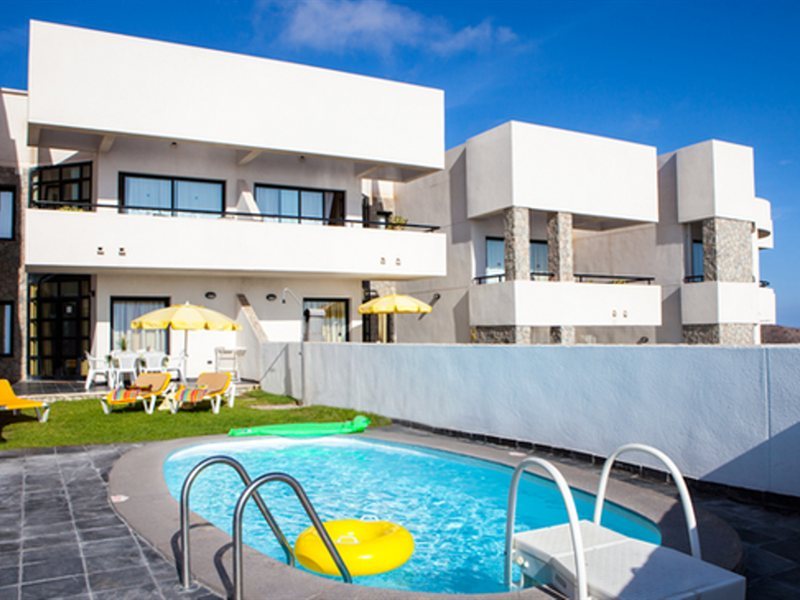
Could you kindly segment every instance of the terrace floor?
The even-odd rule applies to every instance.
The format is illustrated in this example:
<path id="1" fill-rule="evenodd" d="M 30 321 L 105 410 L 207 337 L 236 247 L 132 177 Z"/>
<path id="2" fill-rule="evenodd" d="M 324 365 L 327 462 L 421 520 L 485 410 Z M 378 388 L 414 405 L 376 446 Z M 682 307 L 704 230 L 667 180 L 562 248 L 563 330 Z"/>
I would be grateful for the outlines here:
<path id="1" fill-rule="evenodd" d="M 60 598 L 88 599 L 189 598 L 218 598 L 203 588 L 185 594 L 180 588 L 174 565 L 154 550 L 117 517 L 109 502 L 107 488 L 108 473 L 119 456 L 135 445 L 109 445 L 0 452 L 0 573 L 0 600 Z M 734 527 L 741 537 L 745 551 L 744 574 L 748 579 L 748 598 L 767 599 L 800 598 L 800 512 L 771 509 L 735 501 L 720 495 L 696 492 L 692 494 L 698 506 L 716 514 Z M 660 493 L 672 495 L 673 488 L 664 483 L 643 479 L 633 473 L 615 472 L 615 476 Z M 555 461 L 596 472 L 600 469 L 577 459 L 547 457 Z"/>

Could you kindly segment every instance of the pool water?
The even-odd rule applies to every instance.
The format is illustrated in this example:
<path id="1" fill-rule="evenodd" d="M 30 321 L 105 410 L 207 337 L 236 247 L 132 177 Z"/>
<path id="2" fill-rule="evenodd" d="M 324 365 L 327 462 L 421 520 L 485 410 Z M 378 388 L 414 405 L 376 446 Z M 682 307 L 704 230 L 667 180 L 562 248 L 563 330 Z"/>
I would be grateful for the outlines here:
<path id="1" fill-rule="evenodd" d="M 179 500 L 182 482 L 192 467 L 205 458 L 219 453 L 234 457 L 243 464 L 253 479 L 270 471 L 284 471 L 299 480 L 322 519 L 369 518 L 396 522 L 409 529 L 415 540 L 415 552 L 405 565 L 389 573 L 355 578 L 353 583 L 391 589 L 449 593 L 483 593 L 503 591 L 503 559 L 508 490 L 512 473 L 512 468 L 457 454 L 415 446 L 348 437 L 327 437 L 299 440 L 272 438 L 195 446 L 172 454 L 164 463 L 165 478 L 171 494 Z M 234 470 L 224 465 L 216 465 L 205 470 L 192 487 L 191 509 L 230 535 L 234 507 L 243 487 Z M 561 497 L 552 481 L 526 473 L 520 485 L 516 525 L 518 531 L 564 523 L 568 521 Z M 290 542 L 311 524 L 290 489 L 283 483 L 270 483 L 260 491 Z M 607 502 L 602 523 L 622 534 L 660 544 L 658 526 L 639 515 Z M 244 542 L 275 559 L 285 561 L 282 550 L 251 499 L 245 514 Z M 594 496 L 574 490 L 579 517 L 592 519 Z"/>

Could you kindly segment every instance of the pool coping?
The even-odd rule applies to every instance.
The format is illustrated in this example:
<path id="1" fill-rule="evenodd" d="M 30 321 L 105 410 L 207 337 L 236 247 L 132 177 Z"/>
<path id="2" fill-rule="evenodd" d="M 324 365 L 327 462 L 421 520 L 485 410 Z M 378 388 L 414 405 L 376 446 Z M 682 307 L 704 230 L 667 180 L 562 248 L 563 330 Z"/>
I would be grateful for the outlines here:
<path id="1" fill-rule="evenodd" d="M 110 502 L 119 516 L 169 560 L 176 562 L 179 555 L 179 504 L 170 494 L 163 476 L 163 461 L 174 451 L 190 446 L 232 440 L 226 435 L 215 435 L 150 443 L 129 451 L 116 462 L 109 476 L 109 497 L 125 496 L 125 501 Z M 319 598 L 363 600 L 372 599 L 416 599 L 434 597 L 442 600 L 460 598 L 503 600 L 514 598 L 530 600 L 553 597 L 545 591 L 536 589 L 488 594 L 441 594 L 393 590 L 346 584 L 291 568 L 245 545 L 244 549 L 245 597 L 254 598 L 257 590 L 269 590 L 269 597 L 278 599 Z M 543 456 L 556 464 L 572 487 L 595 494 L 600 472 L 566 464 L 557 458 L 539 453 L 523 453 L 500 447 L 484 445 L 413 429 L 391 426 L 364 432 L 361 436 L 376 440 L 419 445 L 433 449 L 453 452 L 513 467 L 523 455 Z M 688 540 L 680 506 L 676 498 L 611 478 L 607 499 L 634 511 L 656 523 L 662 532 L 662 545 L 688 552 Z M 192 512 L 192 571 L 195 579 L 224 597 L 230 595 L 231 537 L 196 514 Z M 729 525 L 708 511 L 696 508 L 704 560 L 732 570 L 742 563 L 742 547 L 738 536 Z"/>

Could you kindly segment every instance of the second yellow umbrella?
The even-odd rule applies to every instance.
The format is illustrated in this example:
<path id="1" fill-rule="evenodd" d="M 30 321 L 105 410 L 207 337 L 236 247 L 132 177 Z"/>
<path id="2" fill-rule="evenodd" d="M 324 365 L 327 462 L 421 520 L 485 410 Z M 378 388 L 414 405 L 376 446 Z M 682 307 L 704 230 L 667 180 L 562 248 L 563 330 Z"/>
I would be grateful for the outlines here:
<path id="1" fill-rule="evenodd" d="M 399 294 L 392 294 L 386 296 L 375 298 L 359 306 L 358 310 L 359 314 L 426 314 L 432 311 L 431 306 L 411 296 Z"/>

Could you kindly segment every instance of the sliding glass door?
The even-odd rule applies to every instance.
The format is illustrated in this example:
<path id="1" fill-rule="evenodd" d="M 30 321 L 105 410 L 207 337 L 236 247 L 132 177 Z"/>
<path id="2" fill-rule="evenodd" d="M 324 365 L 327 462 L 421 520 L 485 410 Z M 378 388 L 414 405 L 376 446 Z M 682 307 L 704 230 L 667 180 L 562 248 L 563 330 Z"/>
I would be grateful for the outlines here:
<path id="1" fill-rule="evenodd" d="M 349 341 L 349 300 L 345 299 L 332 299 L 308 298 L 303 300 L 303 313 L 307 309 L 324 309 L 325 313 L 323 324 L 323 340 L 326 342 L 342 342 Z"/>
<path id="2" fill-rule="evenodd" d="M 167 330 L 145 330 L 133 331 L 130 326 L 131 321 L 149 312 L 169 306 L 169 298 L 163 297 L 111 297 L 111 350 L 148 350 L 168 352 L 169 351 Z"/>

